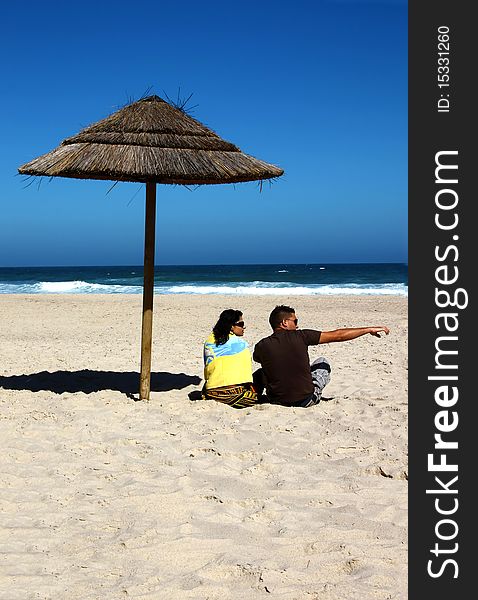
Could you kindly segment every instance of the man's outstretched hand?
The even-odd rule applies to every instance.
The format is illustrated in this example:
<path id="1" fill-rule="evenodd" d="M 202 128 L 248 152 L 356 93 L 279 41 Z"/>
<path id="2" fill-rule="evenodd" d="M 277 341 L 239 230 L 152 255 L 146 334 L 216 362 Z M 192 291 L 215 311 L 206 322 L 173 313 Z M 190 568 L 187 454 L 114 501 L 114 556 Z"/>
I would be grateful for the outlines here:
<path id="1" fill-rule="evenodd" d="M 381 337 L 380 333 L 384 333 L 388 335 L 390 331 L 388 327 L 384 326 L 379 326 L 381 327 L 371 327 L 369 333 L 374 336 L 379 338 Z"/>

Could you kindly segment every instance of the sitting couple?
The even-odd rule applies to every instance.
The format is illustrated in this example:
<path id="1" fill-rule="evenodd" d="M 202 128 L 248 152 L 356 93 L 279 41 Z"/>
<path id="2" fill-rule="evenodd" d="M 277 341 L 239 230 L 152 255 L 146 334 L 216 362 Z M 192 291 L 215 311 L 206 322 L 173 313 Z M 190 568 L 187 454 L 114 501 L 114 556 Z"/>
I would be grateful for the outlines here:
<path id="1" fill-rule="evenodd" d="M 293 308 L 281 304 L 272 310 L 269 321 L 274 333 L 256 343 L 252 358 L 262 366 L 253 373 L 251 356 L 247 342 L 243 339 L 245 324 L 242 312 L 231 309 L 223 311 L 204 345 L 204 374 L 205 382 L 202 392 L 203 399 L 213 399 L 236 408 L 244 408 L 262 401 L 306 408 L 319 403 L 325 386 L 330 380 L 331 367 L 327 359 L 321 356 L 309 364 L 308 346 L 326 343 L 352 340 L 368 333 L 379 338 L 381 332 L 388 334 L 389 330 L 386 326 L 336 329 L 332 331 L 321 331 L 298 328 L 298 319 Z M 267 396 L 262 396 L 264 389 Z"/>

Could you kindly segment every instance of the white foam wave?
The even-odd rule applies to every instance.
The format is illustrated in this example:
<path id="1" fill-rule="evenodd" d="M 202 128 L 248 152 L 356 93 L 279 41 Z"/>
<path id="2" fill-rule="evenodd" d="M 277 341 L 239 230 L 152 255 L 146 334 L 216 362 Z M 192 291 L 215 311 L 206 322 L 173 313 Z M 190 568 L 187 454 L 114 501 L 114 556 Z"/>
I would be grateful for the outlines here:
<path id="1" fill-rule="evenodd" d="M 236 285 L 186 285 L 168 284 L 158 285 L 154 287 L 155 294 L 185 294 L 212 295 L 216 294 L 257 296 L 278 295 L 381 295 L 391 295 L 408 296 L 408 287 L 402 283 L 369 284 L 305 285 L 297 285 L 285 282 L 276 282 L 276 283 L 257 281 L 253 282 L 240 282 Z M 10 283 L 0 284 L 0 293 L 46 294 L 142 294 L 142 285 L 98 284 L 89 283 L 84 281 L 63 281 L 61 282 L 47 282 L 14 284 Z"/>
<path id="2" fill-rule="evenodd" d="M 38 284 L 40 291 L 47 293 L 64 293 L 74 291 L 83 288 L 88 287 L 88 283 L 81 281 L 63 281 L 61 282 L 41 282 Z"/>
<path id="3" fill-rule="evenodd" d="M 365 285 L 361 286 L 353 284 L 334 285 L 296 286 L 281 286 L 276 284 L 272 287 L 268 284 L 263 284 L 268 287 L 246 285 L 230 286 L 189 286 L 191 285 L 163 287 L 158 286 L 154 288 L 155 293 L 160 294 L 198 294 L 202 295 L 215 294 L 238 295 L 393 295 L 408 296 L 408 288 L 403 284 L 383 284 L 375 286 L 371 285 Z"/>
<path id="4" fill-rule="evenodd" d="M 60 282 L 41 282 L 32 286 L 37 293 L 78 293 L 82 294 L 95 293 L 121 293 L 125 294 L 130 293 L 140 293 L 143 289 L 138 286 L 110 285 L 88 283 L 84 281 L 64 281 Z"/>

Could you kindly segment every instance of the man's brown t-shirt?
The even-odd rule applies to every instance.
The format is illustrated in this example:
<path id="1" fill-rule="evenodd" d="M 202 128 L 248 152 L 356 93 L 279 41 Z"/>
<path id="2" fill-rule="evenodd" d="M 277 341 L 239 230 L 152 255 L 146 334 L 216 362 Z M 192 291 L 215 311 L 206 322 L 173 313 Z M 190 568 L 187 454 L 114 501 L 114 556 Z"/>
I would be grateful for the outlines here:
<path id="1" fill-rule="evenodd" d="M 321 331 L 307 329 L 299 330 L 277 330 L 270 336 L 262 339 L 256 344 L 253 354 L 254 361 L 260 363 L 266 379 L 266 393 L 271 400 L 292 405 L 302 402 L 314 392 L 314 387 L 311 374 L 308 346 L 320 344 Z"/>

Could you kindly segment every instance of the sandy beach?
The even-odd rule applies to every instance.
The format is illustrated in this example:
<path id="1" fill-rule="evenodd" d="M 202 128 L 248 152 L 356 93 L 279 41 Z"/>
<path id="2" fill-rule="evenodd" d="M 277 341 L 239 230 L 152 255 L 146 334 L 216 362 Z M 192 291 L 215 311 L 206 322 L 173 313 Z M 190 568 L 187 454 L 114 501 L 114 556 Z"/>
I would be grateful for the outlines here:
<path id="1" fill-rule="evenodd" d="M 0 295 L 1 521 L 0 600 L 72 600 L 163 599 L 406 600 L 407 594 L 407 298 L 395 296 L 155 296 L 151 400 L 138 402 L 141 295 Z M 389 325 L 391 335 L 378 339 L 368 335 L 353 341 L 310 348 L 311 359 L 323 354 L 332 362 L 332 380 L 323 393 L 327 400 L 308 410 L 265 404 L 241 411 L 210 401 L 190 401 L 188 394 L 202 387 L 202 344 L 223 308 L 242 309 L 246 323 L 246 338 L 251 347 L 270 331 L 267 320 L 270 310 L 279 302 L 294 306 L 302 327 L 326 330 L 369 325 Z"/>

